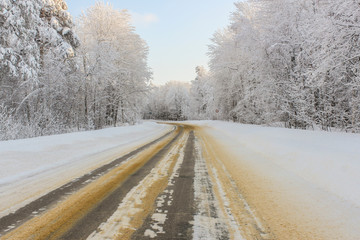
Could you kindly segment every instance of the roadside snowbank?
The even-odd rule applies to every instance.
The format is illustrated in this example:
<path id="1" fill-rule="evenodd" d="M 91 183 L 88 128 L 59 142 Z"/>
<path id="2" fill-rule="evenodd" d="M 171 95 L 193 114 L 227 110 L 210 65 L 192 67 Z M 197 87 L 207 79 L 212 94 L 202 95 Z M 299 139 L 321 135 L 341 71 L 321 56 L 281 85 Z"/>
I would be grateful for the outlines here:
<path id="1" fill-rule="evenodd" d="M 216 141 L 223 152 L 225 165 L 252 205 L 271 226 L 279 239 L 358 239 L 360 232 L 358 225 L 360 219 L 360 134 L 335 133 L 274 128 L 217 121 L 188 121 L 194 125 L 204 126 L 203 130 Z"/>
<path id="2" fill-rule="evenodd" d="M 34 138 L 0 142 L 0 216 L 5 215 L 11 211 L 15 210 L 34 199 L 58 187 L 67 182 L 109 162 L 126 153 L 138 146 L 157 138 L 173 128 L 172 126 L 148 122 L 139 125 L 105 129 L 94 131 L 82 132 L 49 136 Z"/>
<path id="3" fill-rule="evenodd" d="M 350 202 L 360 208 L 360 134 L 340 133 L 286 129 L 282 128 L 275 128 L 216 121 L 201 121 L 192 123 L 210 127 L 215 130 L 214 134 L 225 134 L 228 139 L 228 145 L 233 146 L 235 151 L 241 151 L 241 148 L 246 148 L 261 155 L 272 163 L 282 168 L 327 191 L 332 193 L 345 200 Z"/>

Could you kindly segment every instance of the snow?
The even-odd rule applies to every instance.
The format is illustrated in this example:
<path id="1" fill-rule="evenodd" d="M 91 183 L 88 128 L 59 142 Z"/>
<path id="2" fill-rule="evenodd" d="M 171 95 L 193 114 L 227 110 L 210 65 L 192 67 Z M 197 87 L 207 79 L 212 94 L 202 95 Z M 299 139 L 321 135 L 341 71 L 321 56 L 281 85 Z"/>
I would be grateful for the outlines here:
<path id="1" fill-rule="evenodd" d="M 300 229 L 302 225 L 316 238 L 322 234 L 329 239 L 355 239 L 360 233 L 358 226 L 360 219 L 360 134 L 319 132 L 249 125 L 218 121 L 187 121 L 186 123 L 203 126 L 203 131 L 217 141 L 222 150 L 232 156 L 224 159 L 224 165 L 236 182 L 249 178 L 248 185 L 238 187 L 245 190 L 244 196 L 250 199 L 249 206 L 261 215 L 266 209 L 272 209 L 271 215 L 279 225 L 284 224 L 289 229 L 293 228 Z M 136 147 L 158 137 L 171 129 L 169 125 L 146 122 L 139 125 L 27 139 L 0 142 L 0 217 L 16 209 L 50 191 L 132 150 Z M 161 197 L 156 201 L 158 208 L 165 204 L 165 198 Z M 176 176 L 181 161 L 177 161 L 172 178 Z M 251 197 L 250 186 L 254 186 L 253 195 L 259 197 L 254 201 Z M 151 183 L 159 178 L 161 174 L 152 174 Z M 149 236 L 157 232 L 153 230 L 146 232 Z M 216 169 L 208 168 L 216 176 Z M 268 217 L 265 212 L 264 219 L 272 222 Z M 267 206 L 258 206 L 256 201 Z M 245 177 L 235 171 L 245 173 Z M 170 177 L 169 185 L 173 184 Z M 263 185 L 253 181 L 260 181 Z M 165 214 L 159 210 L 158 214 Z M 126 218 L 122 225 L 126 225 Z M 164 165 L 168 164 L 165 158 Z M 221 184 L 215 181 L 215 185 Z M 277 211 L 283 211 L 282 215 Z"/>
<path id="2" fill-rule="evenodd" d="M 223 151 L 229 154 L 224 161 L 228 163 L 227 168 L 238 183 L 243 184 L 240 188 L 245 189 L 249 197 L 249 191 L 258 198 L 251 203 L 261 202 L 260 197 L 265 196 L 268 200 L 268 206 L 259 206 L 265 208 L 274 208 L 268 218 L 273 218 L 280 224 L 287 223 L 287 229 L 296 228 L 302 225 L 316 238 L 321 233 L 329 239 L 355 239 L 360 233 L 358 226 L 360 219 L 360 134 L 320 132 L 248 125 L 219 121 L 188 121 L 187 123 L 203 126 L 205 132 L 215 139 L 220 145 Z M 277 215 L 277 211 L 283 211 L 285 215 Z M 253 184 L 253 190 L 248 186 Z"/>
<path id="3" fill-rule="evenodd" d="M 196 158 L 195 165 L 194 191 L 195 201 L 198 207 L 194 217 L 193 234 L 193 239 L 225 239 L 229 238 L 229 232 L 226 226 L 230 227 L 234 234 L 233 238 L 239 240 L 244 239 L 239 231 L 239 227 L 235 222 L 230 209 L 226 205 L 226 212 L 224 212 L 220 206 L 220 202 L 214 193 L 213 184 L 209 175 L 209 171 L 205 159 L 202 155 L 202 150 L 197 138 L 195 144 L 195 154 Z M 222 204 L 228 201 L 222 185 L 218 178 L 215 177 L 216 184 L 221 193 L 220 194 Z M 213 167 L 212 172 L 217 171 Z"/>
<path id="4" fill-rule="evenodd" d="M 300 177 L 316 186 L 336 195 L 342 199 L 350 202 L 360 208 L 360 192 L 359 188 L 360 184 L 360 134 L 319 132 L 278 128 L 274 128 L 250 125 L 246 125 L 217 121 L 201 121 L 196 123 L 204 126 L 208 126 L 215 130 L 215 134 L 222 134 L 229 139 L 226 142 L 228 146 L 232 146 L 234 151 L 238 152 L 245 148 L 263 156 L 268 161 Z"/>
<path id="5" fill-rule="evenodd" d="M 122 234 L 137 228 L 133 225 L 140 220 L 137 218 L 143 218 L 140 214 L 144 212 L 145 203 L 149 197 L 149 189 L 153 189 L 156 188 L 156 184 L 163 179 L 166 179 L 168 173 L 171 172 L 171 166 L 177 154 L 180 152 L 179 158 L 175 159 L 177 161 L 173 170 L 175 173 L 181 166 L 184 155 L 184 144 L 186 139 L 186 135 L 183 135 L 180 141 L 180 144 L 173 146 L 171 149 L 151 171 L 149 174 L 127 193 L 125 197 L 121 202 L 116 210 L 111 217 L 107 219 L 107 221 L 101 224 L 98 229 L 91 234 L 87 239 L 89 240 L 106 239 L 113 239 L 114 235 L 119 239 L 123 238 Z M 151 225 L 152 229 L 148 229 L 144 234 L 152 238 L 157 236 L 160 233 L 164 233 L 163 226 L 167 218 L 167 213 L 157 213 L 152 214 L 152 223 Z M 171 179 L 170 177 L 169 183 L 170 185 Z"/>
<path id="6" fill-rule="evenodd" d="M 4 216 L 11 211 L 13 211 L 44 194 L 76 178 L 129 152 L 138 146 L 148 142 L 162 135 L 173 127 L 166 125 L 162 125 L 150 122 L 146 122 L 135 126 L 129 126 L 92 131 L 49 136 L 27 139 L 0 142 L 0 216 Z"/>

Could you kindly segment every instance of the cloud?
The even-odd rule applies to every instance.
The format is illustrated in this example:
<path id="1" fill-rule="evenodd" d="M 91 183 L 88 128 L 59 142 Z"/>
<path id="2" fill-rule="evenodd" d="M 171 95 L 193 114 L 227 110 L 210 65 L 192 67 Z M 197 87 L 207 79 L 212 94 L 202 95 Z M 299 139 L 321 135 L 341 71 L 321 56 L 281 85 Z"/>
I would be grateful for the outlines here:
<path id="1" fill-rule="evenodd" d="M 134 12 L 130 12 L 132 19 L 132 24 L 137 27 L 146 27 L 150 25 L 159 21 L 159 19 L 157 15 L 150 13 L 141 14 L 139 13 Z"/>

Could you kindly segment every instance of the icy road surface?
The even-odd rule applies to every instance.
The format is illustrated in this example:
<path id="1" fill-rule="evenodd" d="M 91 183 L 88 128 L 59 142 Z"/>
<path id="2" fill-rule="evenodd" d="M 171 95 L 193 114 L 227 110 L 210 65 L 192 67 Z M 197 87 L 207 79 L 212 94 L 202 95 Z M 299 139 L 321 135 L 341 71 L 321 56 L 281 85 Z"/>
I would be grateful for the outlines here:
<path id="1" fill-rule="evenodd" d="M 359 185 L 360 157 L 360 136 L 355 134 L 325 133 L 261 127 L 210 121 L 169 124 L 146 123 L 137 126 L 16 141 L 0 142 L 0 160 L 3 167 L 0 171 L 0 187 L 2 214 L 0 218 L 0 239 L 265 239 L 359 239 L 360 233 Z"/>

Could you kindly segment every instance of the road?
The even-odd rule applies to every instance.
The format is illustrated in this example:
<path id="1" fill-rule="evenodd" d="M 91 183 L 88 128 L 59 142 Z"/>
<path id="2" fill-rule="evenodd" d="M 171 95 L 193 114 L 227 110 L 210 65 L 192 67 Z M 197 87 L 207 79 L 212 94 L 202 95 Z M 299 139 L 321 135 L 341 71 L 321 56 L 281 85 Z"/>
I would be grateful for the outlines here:
<path id="1" fill-rule="evenodd" d="M 268 228 L 246 201 L 239 188 L 223 164 L 222 156 L 219 151 L 219 146 L 197 126 L 176 124 L 176 129 L 166 134 L 158 139 L 138 148 L 116 160 L 72 181 L 32 202 L 12 213 L 0 219 L 0 239 L 136 239 L 274 239 Z"/>

